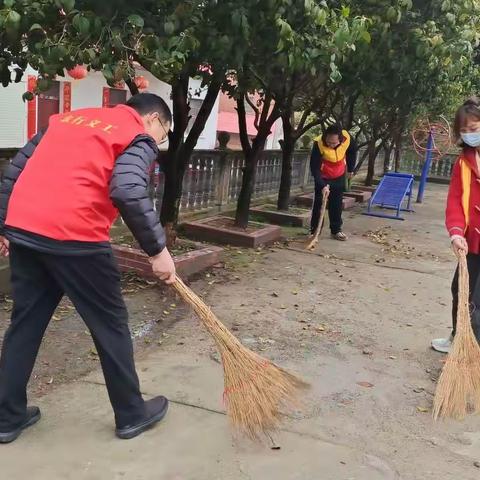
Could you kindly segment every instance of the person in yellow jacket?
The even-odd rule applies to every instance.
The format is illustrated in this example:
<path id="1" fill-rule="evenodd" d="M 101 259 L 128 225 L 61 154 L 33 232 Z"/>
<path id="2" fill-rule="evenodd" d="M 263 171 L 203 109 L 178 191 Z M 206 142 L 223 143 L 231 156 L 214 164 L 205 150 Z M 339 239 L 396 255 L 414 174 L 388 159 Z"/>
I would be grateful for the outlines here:
<path id="1" fill-rule="evenodd" d="M 355 168 L 357 153 L 357 146 L 355 141 L 346 130 L 342 129 L 341 125 L 336 124 L 328 127 L 320 138 L 316 138 L 311 152 L 310 167 L 312 175 L 315 180 L 315 196 L 310 228 L 313 235 L 318 226 L 323 197 L 323 193 L 329 191 L 328 208 L 332 238 L 341 241 L 346 241 L 347 237 L 342 230 L 343 195 L 345 188 L 345 176 L 352 177 Z"/>

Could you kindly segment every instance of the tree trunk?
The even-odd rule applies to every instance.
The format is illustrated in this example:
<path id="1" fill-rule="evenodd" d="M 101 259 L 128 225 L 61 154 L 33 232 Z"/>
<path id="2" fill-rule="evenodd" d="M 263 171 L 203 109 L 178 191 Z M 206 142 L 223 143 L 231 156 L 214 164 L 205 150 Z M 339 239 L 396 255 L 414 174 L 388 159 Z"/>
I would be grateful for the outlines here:
<path id="1" fill-rule="evenodd" d="M 188 75 L 183 75 L 174 82 L 172 86 L 173 114 L 174 128 L 169 138 L 169 146 L 168 153 L 162 155 L 165 175 L 165 182 L 161 213 L 161 221 L 167 231 L 167 242 L 170 247 L 176 242 L 176 228 L 178 220 L 185 171 L 193 151 L 209 117 L 220 91 L 221 81 L 212 79 L 204 100 L 187 138 L 185 140 L 185 133 L 188 127 L 190 108 L 188 102 L 188 85 L 189 79 Z"/>
<path id="2" fill-rule="evenodd" d="M 376 150 L 376 140 L 374 139 L 369 142 L 368 151 L 368 167 L 367 176 L 365 181 L 365 185 L 370 186 L 372 185 L 375 172 Z"/>
<path id="3" fill-rule="evenodd" d="M 389 144 L 384 146 L 384 166 L 383 170 L 385 175 L 390 169 L 390 162 L 393 149 L 393 143 L 389 143 Z"/>
<path id="4" fill-rule="evenodd" d="M 289 208 L 291 188 L 293 156 L 296 140 L 292 126 L 290 114 L 282 115 L 284 139 L 281 143 L 282 155 L 282 162 L 281 179 L 277 203 L 277 209 L 280 210 L 287 211 Z"/>
<path id="5" fill-rule="evenodd" d="M 139 90 L 135 82 L 132 78 L 128 78 L 125 83 L 126 83 L 127 87 L 128 87 L 131 94 L 133 96 L 139 93 Z"/>
<path id="6" fill-rule="evenodd" d="M 394 156 L 395 172 L 398 172 L 400 169 L 401 160 L 402 142 L 402 137 L 403 136 L 399 135 L 395 143 L 394 152 Z"/>
<path id="7" fill-rule="evenodd" d="M 167 244 L 170 248 L 174 243 L 176 238 L 175 227 L 178 216 L 181 192 L 181 183 L 183 179 L 183 173 L 180 168 L 182 163 L 181 156 L 185 132 L 188 126 L 190 108 L 188 102 L 188 88 L 189 78 L 187 74 L 182 74 L 173 81 L 172 86 L 173 120 L 174 128 L 170 134 L 168 153 L 162 156 L 163 162 L 162 162 L 165 179 L 164 193 L 160 218 L 162 224 L 168 233 Z"/>
<path id="8" fill-rule="evenodd" d="M 246 121 L 245 97 L 237 99 L 237 109 L 239 124 L 240 137 L 245 158 L 245 166 L 243 170 L 241 191 L 237 203 L 237 207 L 235 221 L 237 227 L 245 229 L 248 225 L 250 205 L 255 183 L 256 169 L 259 158 L 265 147 L 266 141 L 271 131 L 272 126 L 280 116 L 277 104 L 275 104 L 270 112 L 270 106 L 272 101 L 272 97 L 267 97 L 263 105 L 262 111 L 256 120 L 257 134 L 251 143 L 248 135 Z"/>
<path id="9" fill-rule="evenodd" d="M 237 204 L 235 220 L 235 225 L 240 228 L 246 229 L 248 225 L 251 201 L 255 183 L 257 163 L 263 148 L 252 148 L 245 157 L 245 167 L 243 168 L 242 185 Z"/>
<path id="10" fill-rule="evenodd" d="M 344 114 L 344 122 L 343 127 L 348 131 L 352 129 L 353 125 L 355 111 L 355 107 L 358 99 L 361 95 L 359 93 L 355 93 L 349 98 L 346 111 Z"/>

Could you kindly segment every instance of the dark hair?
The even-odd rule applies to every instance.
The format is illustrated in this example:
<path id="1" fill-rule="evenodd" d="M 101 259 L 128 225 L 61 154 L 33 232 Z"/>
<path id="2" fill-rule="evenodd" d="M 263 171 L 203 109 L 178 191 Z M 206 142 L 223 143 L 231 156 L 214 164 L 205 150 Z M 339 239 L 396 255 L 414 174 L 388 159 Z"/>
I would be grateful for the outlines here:
<path id="1" fill-rule="evenodd" d="M 343 130 L 340 124 L 333 124 L 335 125 L 331 125 L 324 131 L 324 135 L 325 137 L 329 135 L 338 135 L 340 138 L 342 135 Z"/>
<path id="2" fill-rule="evenodd" d="M 473 118 L 480 121 L 480 99 L 474 96 L 466 100 L 462 106 L 457 110 L 455 117 L 453 130 L 455 139 L 457 142 L 461 137 L 461 130 L 467 123 L 468 119 Z"/>
<path id="3" fill-rule="evenodd" d="M 341 125 L 337 123 L 337 124 L 330 125 L 330 126 L 326 128 L 322 137 L 324 143 L 326 142 L 327 136 L 333 135 L 337 135 L 339 138 L 340 143 L 344 143 L 343 130 Z"/>
<path id="4" fill-rule="evenodd" d="M 162 122 L 168 123 L 172 123 L 172 115 L 170 109 L 164 100 L 158 95 L 150 93 L 140 93 L 133 96 L 127 101 L 126 105 L 134 109 L 142 116 L 156 112 L 158 113 Z"/>

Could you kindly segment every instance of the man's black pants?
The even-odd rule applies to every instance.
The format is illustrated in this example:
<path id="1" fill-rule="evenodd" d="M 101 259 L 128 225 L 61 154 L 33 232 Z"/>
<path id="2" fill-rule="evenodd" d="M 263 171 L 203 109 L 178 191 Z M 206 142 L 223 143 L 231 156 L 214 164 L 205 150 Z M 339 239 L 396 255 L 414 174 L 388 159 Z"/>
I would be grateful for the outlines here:
<path id="1" fill-rule="evenodd" d="M 480 255 L 476 254 L 467 254 L 467 261 L 469 276 L 470 302 L 471 317 L 472 327 L 478 341 L 480 341 L 480 259 Z M 452 323 L 453 327 L 452 332 L 455 336 L 457 319 L 458 297 L 458 277 L 459 273 L 457 267 L 452 284 L 452 295 L 453 299 L 452 304 Z"/>
<path id="2" fill-rule="evenodd" d="M 343 194 L 345 189 L 345 177 L 342 176 L 335 179 L 329 180 L 325 180 L 330 187 L 330 192 L 328 200 L 328 210 L 331 233 L 336 234 L 342 231 Z M 320 213 L 323 200 L 321 185 L 315 184 L 315 194 L 311 222 L 311 232 L 314 233 L 318 226 Z"/>
<path id="3" fill-rule="evenodd" d="M 110 399 L 115 415 L 116 425 L 121 428 L 144 419 L 145 407 L 140 391 L 138 378 L 135 370 L 132 342 L 128 325 L 128 314 L 121 294 L 120 277 L 112 252 L 79 256 L 60 256 L 41 253 L 18 245 L 10 244 L 10 262 L 12 278 L 13 311 L 10 325 L 5 335 L 0 363 L 0 431 L 8 431 L 22 423 L 26 415 L 27 398 L 26 389 L 44 333 L 57 306 L 65 293 L 69 297 L 89 329 L 100 359 Z"/>

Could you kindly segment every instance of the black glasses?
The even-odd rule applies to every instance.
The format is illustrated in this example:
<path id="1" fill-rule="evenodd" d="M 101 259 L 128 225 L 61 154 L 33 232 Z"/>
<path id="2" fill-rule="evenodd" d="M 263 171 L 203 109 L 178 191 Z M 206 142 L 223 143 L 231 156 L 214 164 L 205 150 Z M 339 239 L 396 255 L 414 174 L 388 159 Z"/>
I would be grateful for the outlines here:
<path id="1" fill-rule="evenodd" d="M 169 136 L 170 130 L 167 131 L 164 126 L 162 121 L 161 121 L 160 117 L 157 117 L 158 120 L 165 134 L 165 138 L 161 141 L 159 145 L 163 145 L 164 144 L 169 140 Z"/>

